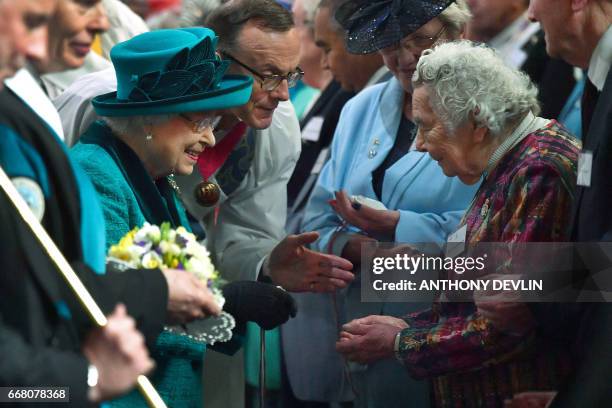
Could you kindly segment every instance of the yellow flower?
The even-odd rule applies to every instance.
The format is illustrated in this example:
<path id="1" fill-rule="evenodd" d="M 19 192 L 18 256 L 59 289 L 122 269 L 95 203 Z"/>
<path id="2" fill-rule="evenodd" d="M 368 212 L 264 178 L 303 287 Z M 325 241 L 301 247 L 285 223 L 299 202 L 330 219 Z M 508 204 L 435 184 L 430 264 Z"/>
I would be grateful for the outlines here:
<path id="1" fill-rule="evenodd" d="M 160 256 L 156 253 L 152 251 L 150 251 L 143 256 L 141 263 L 142 263 L 142 267 L 146 269 L 152 269 L 160 267 L 163 263 L 163 262 Z"/>
<path id="2" fill-rule="evenodd" d="M 133 234 L 128 233 L 123 237 L 121 239 L 118 244 L 119 247 L 125 249 L 133 245 Z"/>
<path id="3" fill-rule="evenodd" d="M 150 259 L 146 264 L 142 264 L 145 269 L 154 269 L 159 267 L 159 263 L 158 261 L 154 259 Z"/>

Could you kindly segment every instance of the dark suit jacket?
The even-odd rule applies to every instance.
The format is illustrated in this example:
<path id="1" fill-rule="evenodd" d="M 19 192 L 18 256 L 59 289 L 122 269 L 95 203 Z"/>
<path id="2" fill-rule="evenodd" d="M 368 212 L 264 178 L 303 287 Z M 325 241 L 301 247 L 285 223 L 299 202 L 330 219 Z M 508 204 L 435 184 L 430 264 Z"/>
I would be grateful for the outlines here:
<path id="1" fill-rule="evenodd" d="M 321 150 L 329 146 L 333 137 L 340 114 L 344 105 L 355 93 L 342 90 L 338 82 L 332 81 L 323 91 L 311 109 L 300 122 L 300 128 L 303 130 L 310 120 L 315 117 L 322 117 L 324 118 L 319 137 L 317 142 L 306 141 L 302 143 L 302 150 L 294 171 L 288 183 L 287 189 L 288 195 L 288 206 L 291 208 L 301 189 L 308 178 Z"/>
<path id="2" fill-rule="evenodd" d="M 542 109 L 540 116 L 549 119 L 556 119 L 563 108 L 575 85 L 575 80 L 573 72 L 573 67 L 563 60 L 550 58 L 547 53 L 544 32 L 540 29 L 523 48 L 528 56 L 527 60 L 522 65 L 521 70 L 525 71 L 536 85 L 538 86 L 539 92 L 538 98 L 541 103 Z"/>
<path id="3" fill-rule="evenodd" d="M 87 406 L 87 361 L 80 352 L 83 337 L 91 328 L 90 320 L 34 237 L 4 194 L 0 192 L 0 236 L 4 237 L 0 246 L 0 257 L 3 263 L 0 273 L 0 383 L 4 386 L 70 386 L 71 406 Z M 66 152 L 44 122 L 10 90 L 4 89 L 0 94 L 0 143 L 6 144 L 10 135 L 23 149 L 13 152 L 1 149 L 0 163 L 8 172 L 17 162 L 38 169 L 34 182 L 46 186 L 45 209 L 42 224 L 104 311 L 109 313 L 118 301 L 126 304 L 128 311 L 137 321 L 149 344 L 153 344 L 163 326 L 167 304 L 167 285 L 160 271 L 134 271 L 96 275 L 86 264 L 81 234 L 82 222 L 81 214 L 94 197 L 81 201 L 80 184 L 68 161 Z M 27 160 L 10 161 L 20 152 L 27 152 Z"/>
<path id="4" fill-rule="evenodd" d="M 592 408 L 612 406 L 612 303 L 552 303 L 548 304 L 532 304 L 532 308 L 543 330 L 554 340 L 567 337 L 575 351 L 577 367 L 569 383 L 561 389 L 551 408 L 562 408 L 579 407 Z M 593 152 L 591 187 L 577 187 L 573 213 L 573 220 L 571 232 L 572 241 L 583 242 L 612 241 L 612 69 L 598 100 L 588 133 L 583 139 L 583 149 Z"/>
<path id="5" fill-rule="evenodd" d="M 610 70 L 604 87 L 598 99 L 589 128 L 588 132 L 583 139 L 583 150 L 593 152 L 591 187 L 577 187 L 572 234 L 573 241 L 601 241 L 605 235 L 612 231 L 612 70 Z"/>

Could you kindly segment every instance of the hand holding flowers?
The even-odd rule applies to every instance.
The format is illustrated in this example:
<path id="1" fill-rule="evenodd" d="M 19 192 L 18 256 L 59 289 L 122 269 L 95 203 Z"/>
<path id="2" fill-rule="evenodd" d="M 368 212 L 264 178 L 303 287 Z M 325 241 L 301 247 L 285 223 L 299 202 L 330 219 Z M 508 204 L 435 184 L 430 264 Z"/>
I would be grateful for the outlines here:
<path id="1" fill-rule="evenodd" d="M 146 223 L 140 228 L 135 228 L 124 236 L 116 245 L 111 246 L 108 253 L 109 261 L 131 268 L 155 269 L 160 268 L 165 276 L 168 286 L 168 323 L 176 325 L 207 317 L 212 315 L 216 316 L 220 314 L 225 301 L 220 288 L 221 282 L 219 275 L 211 261 L 209 252 L 204 246 L 197 242 L 196 237 L 182 226 L 172 230 L 169 223 L 164 223 L 158 226 Z M 232 320 L 228 326 L 233 326 L 233 319 L 227 315 Z"/>

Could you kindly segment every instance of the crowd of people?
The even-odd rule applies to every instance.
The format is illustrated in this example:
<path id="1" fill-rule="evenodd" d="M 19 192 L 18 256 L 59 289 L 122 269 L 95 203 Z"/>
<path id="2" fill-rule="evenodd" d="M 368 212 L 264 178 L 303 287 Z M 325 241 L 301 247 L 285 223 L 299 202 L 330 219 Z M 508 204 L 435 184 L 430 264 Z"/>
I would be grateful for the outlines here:
<path id="1" fill-rule="evenodd" d="M 366 248 L 384 248 L 385 253 L 423 253 L 425 243 L 441 250 L 448 240 L 473 250 L 483 243 L 602 242 L 612 241 L 612 69 L 612 1 L 605 0 L 0 0 L 0 166 L 108 319 L 104 326 L 96 326 L 12 201 L 13 191 L 3 187 L 0 199 L 4 267 L 0 273 L 0 383 L 2 387 L 69 387 L 70 406 L 146 407 L 147 400 L 136 388 L 139 376 L 146 374 L 168 407 L 278 408 L 509 407 L 612 407 L 612 306 L 605 302 L 503 302 L 484 296 L 452 302 L 453 294 L 441 290 L 430 302 L 364 301 L 363 282 L 368 282 Z M 126 270 L 107 260 L 108 250 L 145 223 L 191 231 L 208 250 L 222 281 L 223 305 L 209 286 L 188 272 L 168 266 Z M 212 344 L 164 328 L 217 317 L 224 311 L 236 319 L 231 341 Z M 516 250 L 495 271 L 510 271 L 530 262 Z"/>

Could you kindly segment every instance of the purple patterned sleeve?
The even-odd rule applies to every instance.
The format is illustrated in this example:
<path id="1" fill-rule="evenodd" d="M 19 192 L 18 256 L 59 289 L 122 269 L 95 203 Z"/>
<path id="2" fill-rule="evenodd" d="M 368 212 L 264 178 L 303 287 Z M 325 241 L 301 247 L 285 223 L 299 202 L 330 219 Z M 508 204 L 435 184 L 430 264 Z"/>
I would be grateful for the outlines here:
<path id="1" fill-rule="evenodd" d="M 434 308 L 405 317 L 410 327 L 402 331 L 399 341 L 397 354 L 411 374 L 416 378 L 425 378 L 469 370 L 504 360 L 527 345 L 533 337 L 533 331 L 522 337 L 502 334 L 493 327 L 490 322 L 481 316 L 473 303 L 448 303 L 444 304 L 434 304 Z M 490 218 L 502 223 L 488 225 L 488 231 L 480 231 L 480 237 L 486 237 L 485 241 L 510 242 L 526 242 L 559 241 L 565 238 L 563 227 L 571 201 L 571 188 L 561 183 L 558 170 L 543 162 L 536 162 L 517 170 L 511 180 L 507 190 L 508 194 L 503 207 L 491 209 L 498 215 Z M 491 231 L 496 231 L 496 236 L 492 236 Z M 516 262 L 519 257 L 515 257 L 512 262 Z"/>

